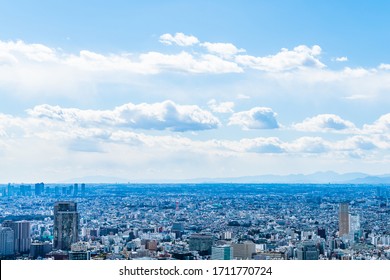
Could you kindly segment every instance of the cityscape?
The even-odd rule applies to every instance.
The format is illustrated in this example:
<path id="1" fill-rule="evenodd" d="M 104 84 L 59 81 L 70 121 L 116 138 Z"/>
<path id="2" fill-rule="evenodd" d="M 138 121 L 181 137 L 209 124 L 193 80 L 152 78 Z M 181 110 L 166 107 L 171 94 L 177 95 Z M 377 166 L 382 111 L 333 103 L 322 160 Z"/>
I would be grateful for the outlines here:
<path id="1" fill-rule="evenodd" d="M 0 258 L 11 264 L 8 269 L 13 278 L 30 279 L 30 275 L 17 277 L 13 266 L 45 266 L 45 260 L 127 260 L 124 265 L 117 261 L 104 273 L 120 273 L 127 261 L 148 260 L 198 260 L 213 266 L 212 260 L 233 260 L 245 264 L 247 260 L 284 260 L 281 266 L 298 268 L 299 260 L 335 260 L 332 265 L 341 267 L 348 275 L 356 260 L 376 266 L 380 260 L 390 260 L 390 200 L 390 1 L 333 1 L 249 0 L 231 1 L 187 0 L 101 1 L 91 0 L 41 1 L 0 1 Z M 73 264 L 68 261 L 59 271 L 55 266 L 62 262 L 52 262 L 53 275 L 43 274 L 52 280 Z M 353 273 L 387 272 L 359 266 Z M 324 275 L 339 277 L 340 273 L 326 266 Z M 304 270 L 294 273 L 283 267 L 290 277 L 302 278 Z M 86 266 L 80 265 L 81 273 L 94 271 Z M 275 267 L 275 277 L 287 278 Z"/>
<path id="2" fill-rule="evenodd" d="M 162 260 L 169 259 L 192 260 L 390 260 L 390 206 L 389 201 L 390 185 L 339 184 L 129 184 L 50 184 L 38 183 L 34 185 L 20 185 L 10 184 L 1 186 L 0 209 L 0 251 L 1 259 L 22 260 L 30 259 L 49 260 Z"/>

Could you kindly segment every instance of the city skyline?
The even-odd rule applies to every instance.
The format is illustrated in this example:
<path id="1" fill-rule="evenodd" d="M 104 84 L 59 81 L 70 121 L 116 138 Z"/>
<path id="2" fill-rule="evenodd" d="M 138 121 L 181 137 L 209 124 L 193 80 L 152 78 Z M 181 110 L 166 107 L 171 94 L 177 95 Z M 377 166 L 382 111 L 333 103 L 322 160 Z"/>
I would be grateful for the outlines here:
<path id="1" fill-rule="evenodd" d="M 16 1 L 11 3 L 0 3 L 0 148 L 0 182 L 57 182 L 96 175 L 123 178 L 130 181 L 234 177 L 274 174 L 279 175 L 301 173 L 305 174 L 331 170 L 339 173 L 362 172 L 369 174 L 388 174 L 390 141 L 390 59 L 386 47 L 389 42 L 389 20 L 386 13 L 389 3 L 372 4 L 361 1 L 319 1 L 315 4 L 305 1 L 259 1 L 227 2 L 185 1 L 148 1 L 141 3 L 87 1 L 45 2 Z"/>

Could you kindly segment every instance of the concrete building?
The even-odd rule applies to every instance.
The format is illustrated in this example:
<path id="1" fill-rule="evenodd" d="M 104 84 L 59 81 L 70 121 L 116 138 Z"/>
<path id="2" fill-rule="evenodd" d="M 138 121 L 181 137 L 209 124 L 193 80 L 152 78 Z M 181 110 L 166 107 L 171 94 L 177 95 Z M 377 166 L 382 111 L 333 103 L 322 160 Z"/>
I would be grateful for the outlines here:
<path id="1" fill-rule="evenodd" d="M 214 243 L 214 238 L 215 237 L 210 234 L 192 234 L 189 239 L 189 250 L 192 251 L 198 251 L 200 255 L 211 255 L 211 250 Z"/>
<path id="2" fill-rule="evenodd" d="M 69 251 L 71 248 L 71 244 L 78 242 L 79 226 L 79 214 L 77 211 L 77 203 L 69 201 L 60 201 L 55 203 L 54 208 L 54 229 L 53 236 L 54 234 L 53 248 L 58 250 L 62 250 Z"/>
<path id="3" fill-rule="evenodd" d="M 339 236 L 341 237 L 344 235 L 348 235 L 349 233 L 350 226 L 349 225 L 349 204 L 347 203 L 340 203 L 339 208 Z"/>
<path id="4" fill-rule="evenodd" d="M 45 258 L 48 253 L 51 252 L 52 248 L 52 244 L 50 242 L 46 241 L 47 242 L 34 242 L 31 244 L 30 251 L 30 255 L 29 253 L 30 258 L 34 259 L 41 258 Z"/>
<path id="5" fill-rule="evenodd" d="M 304 241 L 304 242 L 297 246 L 297 259 L 300 260 L 318 260 L 319 256 L 319 251 L 316 245 L 313 241 Z"/>
<path id="6" fill-rule="evenodd" d="M 214 260 L 232 260 L 233 258 L 233 247 L 229 245 L 226 244 L 226 245 L 213 246 L 212 249 L 211 259 Z"/>
<path id="7" fill-rule="evenodd" d="M 18 254 L 24 254 L 29 253 L 31 242 L 31 229 L 30 222 L 28 221 L 4 221 L 2 225 L 5 227 L 10 227 L 14 232 L 14 238 L 15 246 L 14 244 L 15 253 Z"/>
<path id="8" fill-rule="evenodd" d="M 242 243 L 233 244 L 233 254 L 234 258 L 239 259 L 245 260 L 248 259 L 252 259 L 252 257 L 256 252 L 256 244 L 252 243 L 254 242 L 247 241 Z"/>
<path id="9" fill-rule="evenodd" d="M 15 245 L 14 240 L 14 231 L 9 227 L 0 227 L 0 259 L 11 257 L 15 254 L 14 245 Z"/>
<path id="10" fill-rule="evenodd" d="M 71 250 L 69 253 L 69 260 L 90 260 L 91 256 L 91 252 L 89 251 L 88 250 L 88 243 L 84 242 L 78 242 L 71 245 Z"/>

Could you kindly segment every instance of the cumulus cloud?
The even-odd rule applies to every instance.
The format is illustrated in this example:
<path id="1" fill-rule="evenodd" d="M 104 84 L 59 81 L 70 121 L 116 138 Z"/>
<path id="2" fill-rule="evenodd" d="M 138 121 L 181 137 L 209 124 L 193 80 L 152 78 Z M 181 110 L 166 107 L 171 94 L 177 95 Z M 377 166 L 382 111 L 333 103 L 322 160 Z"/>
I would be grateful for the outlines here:
<path id="1" fill-rule="evenodd" d="M 351 132 L 357 129 L 352 122 L 345 120 L 338 116 L 333 114 L 321 114 L 319 115 L 305 119 L 303 122 L 293 125 L 294 128 L 301 131 L 325 132 L 331 132 L 329 131 L 338 132 Z"/>
<path id="2" fill-rule="evenodd" d="M 321 48 L 317 45 L 310 47 L 304 45 L 300 45 L 291 50 L 283 48 L 280 52 L 272 56 L 260 57 L 256 57 L 248 55 L 236 55 L 236 62 L 240 65 L 264 71 L 287 71 L 295 69 L 304 68 L 322 68 L 326 66 L 318 59 L 321 53 Z"/>
<path id="3" fill-rule="evenodd" d="M 264 107 L 255 107 L 248 111 L 244 111 L 235 113 L 230 117 L 228 125 L 238 125 L 245 129 L 272 129 L 279 128 L 280 126 L 276 119 L 277 114 L 270 108 Z"/>
<path id="4" fill-rule="evenodd" d="M 206 48 L 209 52 L 214 53 L 220 55 L 224 57 L 230 57 L 237 54 L 238 53 L 245 52 L 245 49 L 239 49 L 234 45 L 230 43 L 216 43 L 204 42 L 206 43 L 201 43 L 200 46 L 202 46 Z"/>
<path id="5" fill-rule="evenodd" d="M 171 101 L 163 101 L 165 102 L 150 104 L 144 103 L 138 105 L 130 103 L 117 107 L 113 110 L 83 110 L 75 108 L 62 108 L 58 106 L 44 105 L 37 106 L 27 111 L 30 116 L 38 118 L 44 118 L 76 124 L 87 127 L 99 125 L 123 127 L 142 129 L 169 130 L 176 131 L 191 131 L 212 129 L 217 128 L 220 124 L 219 120 L 209 112 L 202 109 L 195 105 L 179 105 Z"/>
<path id="6" fill-rule="evenodd" d="M 223 102 L 219 103 L 214 99 L 212 99 L 207 103 L 210 109 L 215 113 L 233 113 L 234 111 L 233 109 L 235 104 L 233 103 L 235 102 Z"/>
<path id="7" fill-rule="evenodd" d="M 382 146 L 378 140 L 371 137 L 364 136 L 360 135 L 355 135 L 357 136 L 350 137 L 344 140 L 339 141 L 335 143 L 333 149 L 336 149 L 342 151 L 350 151 L 363 150 L 367 151 L 375 149 L 381 146 Z"/>
<path id="8" fill-rule="evenodd" d="M 15 63 L 21 60 L 29 60 L 37 62 L 50 62 L 57 61 L 56 51 L 53 49 L 41 44 L 27 44 L 20 40 L 16 41 L 11 41 L 5 42 L 0 40 L 0 63 L 1 65 L 2 58 L 11 63 Z"/>
<path id="9" fill-rule="evenodd" d="M 366 133 L 386 133 L 390 132 L 390 113 L 383 115 L 377 120 L 372 124 L 367 124 L 363 126 L 363 131 Z"/>
<path id="10" fill-rule="evenodd" d="M 322 153 L 326 152 L 330 150 L 330 146 L 329 143 L 320 137 L 302 137 L 297 139 L 290 143 L 286 144 L 286 147 L 289 152 L 296 153 Z"/>
<path id="11" fill-rule="evenodd" d="M 172 35 L 168 33 L 167 33 L 160 36 L 160 42 L 166 45 L 170 45 L 175 44 L 179 46 L 189 46 L 200 43 L 199 42 L 199 39 L 194 36 L 190 35 L 186 35 L 182 33 L 177 33 L 174 35 Z"/>
<path id="12" fill-rule="evenodd" d="M 243 148 L 245 152 L 258 153 L 281 153 L 286 152 L 283 147 L 283 143 L 279 138 L 275 137 L 270 137 L 266 138 L 262 137 L 257 137 L 259 138 L 247 139 L 243 139 L 238 142 L 239 146 Z"/>

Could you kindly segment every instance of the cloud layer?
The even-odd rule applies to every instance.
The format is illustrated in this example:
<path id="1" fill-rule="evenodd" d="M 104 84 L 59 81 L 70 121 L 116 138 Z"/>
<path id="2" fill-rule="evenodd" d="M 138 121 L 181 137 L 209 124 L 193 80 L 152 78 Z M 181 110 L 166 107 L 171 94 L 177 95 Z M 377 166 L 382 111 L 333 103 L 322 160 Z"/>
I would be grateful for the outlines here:
<path id="1" fill-rule="evenodd" d="M 208 111 L 203 110 L 195 105 L 179 105 L 169 100 L 161 103 L 148 104 L 144 103 L 135 105 L 130 103 L 117 107 L 113 110 L 82 110 L 74 108 L 62 108 L 58 106 L 40 105 L 28 110 L 28 114 L 33 117 L 40 118 L 45 118 L 63 122 L 77 124 L 84 127 L 99 126 L 106 126 L 125 127 L 139 129 L 147 129 L 181 131 L 192 131 L 214 129 L 220 125 L 220 121 Z"/>
<path id="2" fill-rule="evenodd" d="M 295 124 L 294 127 L 295 129 L 303 131 L 324 132 L 351 132 L 357 129 L 352 122 L 345 120 L 338 116 L 333 114 L 321 114 L 319 115 L 305 119 L 303 122 Z"/>

